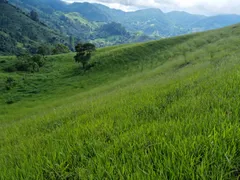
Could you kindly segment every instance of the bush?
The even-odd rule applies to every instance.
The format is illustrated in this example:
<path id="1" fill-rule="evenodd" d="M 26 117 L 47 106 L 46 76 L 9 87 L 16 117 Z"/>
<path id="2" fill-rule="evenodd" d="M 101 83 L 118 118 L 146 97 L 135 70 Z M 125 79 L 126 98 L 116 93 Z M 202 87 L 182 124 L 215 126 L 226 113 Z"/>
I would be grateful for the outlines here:
<path id="1" fill-rule="evenodd" d="M 16 63 L 16 69 L 19 71 L 34 72 L 38 72 L 39 70 L 39 65 L 35 62 L 27 60 L 23 60 L 25 61 L 20 61 Z"/>
<path id="2" fill-rule="evenodd" d="M 7 90 L 9 90 L 13 88 L 16 84 L 15 80 L 13 79 L 15 78 L 9 77 L 8 76 L 5 82 L 6 91 Z"/>
<path id="3" fill-rule="evenodd" d="M 5 68 L 4 71 L 9 72 L 13 72 L 17 71 L 15 64 L 14 66 L 10 66 Z"/>
<path id="4" fill-rule="evenodd" d="M 36 72 L 40 71 L 39 70 L 39 68 L 43 66 L 45 62 L 43 57 L 40 55 L 36 55 L 32 56 L 28 55 L 22 55 L 24 56 L 20 56 L 18 57 L 18 61 L 15 65 L 15 68 L 19 71 Z"/>
<path id="5" fill-rule="evenodd" d="M 5 103 L 10 105 L 11 104 L 18 102 L 20 99 L 20 97 L 18 96 L 14 96 L 10 94 L 7 98 L 6 97 Z"/>
<path id="6" fill-rule="evenodd" d="M 45 63 L 45 62 L 41 55 L 37 54 L 37 55 L 32 56 L 32 58 L 31 58 L 33 62 L 37 63 L 39 67 L 42 67 Z"/>
<path id="7" fill-rule="evenodd" d="M 70 49 L 66 46 L 63 44 L 57 44 L 54 48 L 52 52 L 54 54 L 59 54 L 66 53 L 70 52 Z"/>

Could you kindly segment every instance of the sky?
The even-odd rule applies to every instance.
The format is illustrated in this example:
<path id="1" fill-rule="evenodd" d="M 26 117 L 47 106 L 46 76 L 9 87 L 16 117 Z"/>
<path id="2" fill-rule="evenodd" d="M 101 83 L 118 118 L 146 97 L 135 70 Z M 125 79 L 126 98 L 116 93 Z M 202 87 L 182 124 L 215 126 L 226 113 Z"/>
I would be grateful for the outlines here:
<path id="1" fill-rule="evenodd" d="M 177 10 L 178 11 L 184 11 L 195 14 L 211 15 L 222 14 L 240 14 L 240 0 L 65 0 L 63 1 L 70 2 L 81 2 L 100 3 L 116 9 L 120 9 L 124 11 L 132 11 L 140 9 L 149 8 L 159 8 L 163 11 L 166 12 Z"/>

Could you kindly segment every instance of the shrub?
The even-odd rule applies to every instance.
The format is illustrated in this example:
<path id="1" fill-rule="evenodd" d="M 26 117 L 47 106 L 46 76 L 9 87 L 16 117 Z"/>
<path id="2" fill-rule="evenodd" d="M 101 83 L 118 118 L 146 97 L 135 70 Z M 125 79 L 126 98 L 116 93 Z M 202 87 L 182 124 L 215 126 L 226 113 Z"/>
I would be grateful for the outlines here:
<path id="1" fill-rule="evenodd" d="M 70 52 L 69 48 L 63 44 L 57 44 L 54 48 L 52 52 L 53 54 L 57 54 L 66 53 Z"/>
<path id="2" fill-rule="evenodd" d="M 4 71 L 9 72 L 13 72 L 17 71 L 15 64 L 14 66 L 10 66 L 5 68 Z"/>
<path id="3" fill-rule="evenodd" d="M 25 61 L 19 61 L 16 65 L 16 69 L 19 71 L 36 72 L 39 71 L 39 65 L 35 62 L 27 60 L 23 60 Z"/>
<path id="4" fill-rule="evenodd" d="M 40 67 L 42 67 L 43 66 L 45 62 L 41 55 L 33 55 L 35 56 L 23 55 L 25 56 L 20 56 L 18 57 L 18 61 L 15 65 L 15 68 L 19 71 L 36 72 L 38 72 Z"/>
<path id="5" fill-rule="evenodd" d="M 5 103 L 10 105 L 11 104 L 12 104 L 20 100 L 20 97 L 18 96 L 14 96 L 10 94 L 7 98 L 6 97 Z"/>
<path id="6" fill-rule="evenodd" d="M 8 76 L 5 82 L 5 86 L 6 90 L 9 90 L 13 88 L 16 84 L 15 80 L 13 79 L 15 78 L 9 77 Z"/>
<path id="7" fill-rule="evenodd" d="M 45 62 L 41 55 L 38 54 L 33 56 L 32 55 L 31 60 L 36 63 L 37 63 L 39 67 L 42 67 L 45 63 Z"/>

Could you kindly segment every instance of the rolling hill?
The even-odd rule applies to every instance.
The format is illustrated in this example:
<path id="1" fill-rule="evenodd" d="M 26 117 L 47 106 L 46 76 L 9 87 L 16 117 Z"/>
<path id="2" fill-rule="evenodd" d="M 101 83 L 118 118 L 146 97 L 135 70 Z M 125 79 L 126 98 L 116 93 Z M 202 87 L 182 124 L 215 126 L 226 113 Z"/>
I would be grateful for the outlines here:
<path id="1" fill-rule="evenodd" d="M 42 44 L 68 43 L 68 39 L 64 36 L 50 29 L 45 25 L 43 23 L 32 20 L 28 14 L 24 13 L 19 9 L 12 5 L 4 2 L 0 2 L 0 10 L 1 8 L 0 15 L 0 54 L 17 54 L 22 51 L 28 50 L 31 52 L 35 52 L 37 47 Z"/>
<path id="2" fill-rule="evenodd" d="M 240 25 L 235 25 L 227 28 L 144 43 L 124 45 L 98 49 L 92 56 L 91 62 L 97 62 L 96 66 L 87 72 L 83 72 L 80 65 L 73 62 L 74 53 L 47 57 L 47 62 L 40 71 L 35 73 L 17 72 L 8 73 L 3 70 L 17 61 L 14 57 L 0 57 L 0 107 L 0 179 L 148 179 L 238 179 L 240 175 L 240 157 L 239 152 L 240 146 L 239 103 L 240 73 L 239 52 L 240 34 Z M 10 82 L 12 88 L 6 88 Z M 12 104 L 7 104 L 10 98 Z"/>
<path id="3" fill-rule="evenodd" d="M 222 15 L 211 17 L 191 14 L 184 12 L 180 12 L 176 11 L 168 13 L 165 13 L 158 9 L 145 9 L 132 12 L 125 12 L 120 10 L 112 9 L 104 5 L 93 3 L 77 3 L 67 4 L 59 0 L 50 1 L 42 0 L 8 0 L 18 7 L 22 8 L 26 11 L 36 10 L 39 14 L 43 22 L 53 29 L 69 36 L 73 36 L 78 41 L 89 41 L 95 39 L 98 45 L 101 40 L 101 46 L 114 45 L 124 43 L 134 42 L 142 40 L 159 39 L 162 37 L 170 37 L 195 32 L 219 28 L 235 24 L 240 22 L 240 16 L 236 15 Z M 107 24 L 113 22 L 121 23 L 131 35 L 130 42 L 125 40 L 130 38 L 125 36 L 118 37 L 100 38 L 98 30 L 102 25 Z M 85 23 L 81 21 L 72 21 L 68 16 L 68 14 L 77 13 L 79 17 L 74 17 L 77 19 L 81 18 Z M 143 37 L 137 37 L 140 33 Z M 145 38 L 147 34 L 148 38 Z"/>
<path id="4" fill-rule="evenodd" d="M 96 6 L 92 4 L 88 3 L 79 3 L 67 4 L 59 0 L 50 1 L 42 0 L 37 1 L 21 0 L 10 0 L 9 2 L 15 6 L 21 8 L 26 12 L 30 12 L 32 10 L 36 11 L 39 15 L 41 21 L 54 30 L 59 33 L 67 36 L 76 43 L 80 41 L 84 42 L 89 41 L 95 44 L 99 47 L 134 42 L 141 42 L 155 39 L 159 39 L 159 37 L 149 37 L 141 33 L 129 32 L 127 36 L 123 35 L 110 35 L 107 37 L 102 38 L 102 27 L 113 22 L 108 19 L 108 15 L 103 12 Z M 105 32 L 106 34 L 109 32 Z"/>

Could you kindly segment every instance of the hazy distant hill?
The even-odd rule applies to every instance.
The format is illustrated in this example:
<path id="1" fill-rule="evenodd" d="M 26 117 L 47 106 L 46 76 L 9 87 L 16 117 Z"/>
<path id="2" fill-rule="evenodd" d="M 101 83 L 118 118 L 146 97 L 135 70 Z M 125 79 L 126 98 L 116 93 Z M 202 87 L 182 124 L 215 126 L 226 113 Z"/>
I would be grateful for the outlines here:
<path id="1" fill-rule="evenodd" d="M 133 12 L 125 12 L 108 8 L 102 5 L 94 4 L 100 9 L 110 16 L 112 21 L 114 21 L 118 22 L 122 24 L 130 31 L 141 31 L 146 34 L 151 35 L 159 35 L 164 37 L 165 36 L 171 36 L 179 33 L 179 29 L 176 29 L 173 22 L 159 9 L 150 9 L 140 10 Z"/>
<path id="2" fill-rule="evenodd" d="M 207 18 L 206 16 L 200 15 L 196 15 L 192 14 L 182 11 L 171 11 L 173 12 L 166 13 L 167 17 L 173 22 L 177 25 L 184 27 L 189 27 L 193 24 L 199 21 Z"/>
<path id="3" fill-rule="evenodd" d="M 90 21 L 108 22 L 112 20 L 111 16 L 100 9 L 96 5 L 88 3 L 71 3 L 73 4 L 69 4 L 66 9 L 67 9 L 68 12 L 78 12 L 84 16 L 82 17 L 84 17 Z"/>
<path id="4" fill-rule="evenodd" d="M 202 19 L 203 20 L 198 21 L 191 25 L 192 28 L 197 28 L 201 30 L 202 31 L 207 30 L 220 28 L 222 27 L 231 25 L 236 24 L 240 22 L 240 16 L 238 15 L 217 15 L 219 16 L 214 16 Z"/>
<path id="5" fill-rule="evenodd" d="M 142 31 L 147 34 L 150 35 L 157 33 L 161 36 L 164 37 L 179 35 L 193 32 L 219 28 L 230 25 L 235 24 L 240 22 L 240 15 L 220 15 L 211 17 L 200 15 L 191 14 L 186 12 L 176 11 L 165 13 L 158 9 L 147 9 L 141 10 L 134 12 L 124 12 L 120 10 L 112 9 L 100 4 L 93 4 L 96 6 L 102 11 L 110 16 L 112 21 L 121 22 L 128 30 L 133 31 Z"/>

